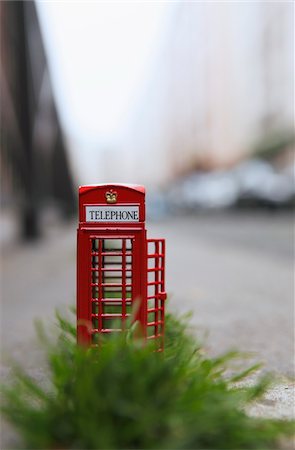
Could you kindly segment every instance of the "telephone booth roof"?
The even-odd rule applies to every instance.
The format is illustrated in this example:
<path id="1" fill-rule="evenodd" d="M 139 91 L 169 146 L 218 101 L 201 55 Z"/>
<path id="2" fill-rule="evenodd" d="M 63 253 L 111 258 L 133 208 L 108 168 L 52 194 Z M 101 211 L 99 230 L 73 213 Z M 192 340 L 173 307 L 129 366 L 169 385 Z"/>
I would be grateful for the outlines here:
<path id="1" fill-rule="evenodd" d="M 79 220 L 81 224 L 87 222 L 86 211 L 90 206 L 103 208 L 130 207 L 138 208 L 138 215 L 139 213 L 138 222 L 145 222 L 145 187 L 141 185 L 131 184 L 110 183 L 108 184 L 102 184 L 84 185 L 79 187 Z M 110 196 L 112 197 L 112 201 L 110 201 Z"/>
<path id="2" fill-rule="evenodd" d="M 83 194 L 88 192 L 94 190 L 102 188 L 106 188 L 108 189 L 113 187 L 116 188 L 121 187 L 119 188 L 124 188 L 137 191 L 138 192 L 142 194 L 145 194 L 145 188 L 143 185 L 122 183 L 124 184 L 116 183 L 107 183 L 105 184 L 95 184 L 85 185 L 79 186 L 79 194 Z"/>

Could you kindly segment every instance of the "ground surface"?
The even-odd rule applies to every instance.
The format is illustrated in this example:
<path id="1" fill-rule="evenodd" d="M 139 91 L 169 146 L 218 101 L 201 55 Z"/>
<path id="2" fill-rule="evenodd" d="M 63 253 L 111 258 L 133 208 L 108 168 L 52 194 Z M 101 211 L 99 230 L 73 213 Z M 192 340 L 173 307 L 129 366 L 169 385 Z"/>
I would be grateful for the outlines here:
<path id="1" fill-rule="evenodd" d="M 253 410 L 254 414 L 289 416 L 294 412 L 294 396 L 290 378 L 294 375 L 293 334 L 294 319 L 293 302 L 293 254 L 292 219 L 291 215 L 231 213 L 187 218 L 173 217 L 161 222 L 154 222 L 148 225 L 148 237 L 165 237 L 167 241 L 167 289 L 170 300 L 169 308 L 180 312 L 193 311 L 192 325 L 200 337 L 206 335 L 206 349 L 213 355 L 232 348 L 254 352 L 254 359 L 265 362 L 265 370 L 271 370 L 283 376 L 280 386 L 270 394 L 270 398 Z M 42 378 L 43 370 L 36 344 L 33 320 L 37 317 L 48 323 L 52 323 L 54 308 L 71 306 L 75 301 L 75 252 L 76 238 L 74 225 L 52 226 L 43 240 L 33 245 L 22 245 L 5 237 L 2 247 L 1 320 L 2 378 L 9 378 L 9 365 L 6 360 L 8 356 L 18 359 L 38 378 Z"/>

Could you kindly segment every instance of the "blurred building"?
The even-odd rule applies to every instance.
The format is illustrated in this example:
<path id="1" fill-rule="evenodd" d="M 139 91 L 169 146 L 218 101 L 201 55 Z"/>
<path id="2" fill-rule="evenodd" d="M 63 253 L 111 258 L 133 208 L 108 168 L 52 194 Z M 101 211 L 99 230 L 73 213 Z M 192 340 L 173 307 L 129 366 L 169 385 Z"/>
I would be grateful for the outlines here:
<path id="1" fill-rule="evenodd" d="M 288 136 L 293 132 L 293 52 L 294 41 L 293 4 L 289 2 L 190 2 L 171 4 L 169 18 L 151 76 L 129 124 L 129 128 L 118 147 L 124 150 L 117 153 L 117 174 L 112 167 L 111 176 L 151 184 L 163 185 L 168 181 L 195 168 L 211 169 L 230 166 L 255 151 L 265 139 Z"/>
<path id="2" fill-rule="evenodd" d="M 40 214 L 45 207 L 53 204 L 58 207 L 64 216 L 70 215 L 75 208 L 73 188 L 73 182 L 56 109 L 37 16 L 34 2 L 14 1 L 1 1 L 0 6 L 1 44 L 1 116 L 0 120 L 1 132 L 1 164 L 2 168 L 1 183 L 1 206 L 17 211 L 22 233 L 24 238 L 36 238 L 40 233 Z"/>

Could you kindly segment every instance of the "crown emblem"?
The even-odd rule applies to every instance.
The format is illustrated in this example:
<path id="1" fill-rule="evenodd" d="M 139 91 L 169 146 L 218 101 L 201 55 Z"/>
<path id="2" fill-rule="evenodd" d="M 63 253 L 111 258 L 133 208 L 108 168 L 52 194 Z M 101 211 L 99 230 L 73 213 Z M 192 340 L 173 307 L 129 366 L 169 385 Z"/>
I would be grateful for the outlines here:
<path id="1" fill-rule="evenodd" d="M 117 201 L 117 192 L 112 190 L 112 188 L 109 192 L 108 190 L 105 195 L 107 203 L 116 203 Z"/>

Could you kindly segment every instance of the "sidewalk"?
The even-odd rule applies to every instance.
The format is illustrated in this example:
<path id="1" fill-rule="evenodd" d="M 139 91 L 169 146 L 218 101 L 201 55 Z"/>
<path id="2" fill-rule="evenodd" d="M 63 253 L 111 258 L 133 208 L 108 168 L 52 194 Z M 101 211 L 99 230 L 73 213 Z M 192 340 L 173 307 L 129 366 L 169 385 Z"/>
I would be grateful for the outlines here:
<path id="1" fill-rule="evenodd" d="M 280 375 L 282 382 L 270 393 L 270 397 L 250 411 L 254 414 L 288 417 L 294 415 L 294 391 L 290 378 L 293 372 L 293 260 L 285 245 L 289 238 L 289 222 L 278 221 L 277 226 L 270 225 L 267 218 L 259 222 L 255 218 L 248 223 L 243 219 L 208 219 L 177 219 L 163 223 L 155 223 L 148 226 L 149 237 L 167 237 L 167 289 L 170 299 L 168 308 L 181 312 L 194 311 L 192 322 L 198 337 L 208 333 L 206 348 L 210 355 L 214 355 L 232 348 L 255 353 L 255 360 L 265 361 L 265 371 L 273 371 Z M 4 360 L 2 367 L 2 379 L 9 377 L 9 365 L 5 360 L 7 356 L 19 360 L 38 379 L 43 379 L 44 365 L 37 345 L 33 323 L 35 318 L 40 318 L 47 325 L 53 325 L 55 307 L 65 310 L 75 303 L 76 289 L 75 285 L 76 257 L 76 224 L 53 226 L 43 240 L 33 245 L 20 245 L 16 240 L 3 247 L 1 270 L 2 275 L 1 294 L 2 299 L 1 318 L 1 347 Z M 242 224 L 248 227 L 248 235 L 239 228 Z M 254 238 L 258 242 L 250 244 Z M 280 238 L 280 243 L 272 242 Z M 263 238 L 265 242 L 258 243 Z"/>

